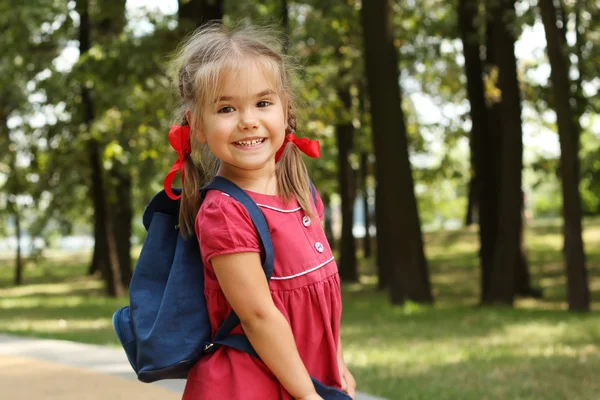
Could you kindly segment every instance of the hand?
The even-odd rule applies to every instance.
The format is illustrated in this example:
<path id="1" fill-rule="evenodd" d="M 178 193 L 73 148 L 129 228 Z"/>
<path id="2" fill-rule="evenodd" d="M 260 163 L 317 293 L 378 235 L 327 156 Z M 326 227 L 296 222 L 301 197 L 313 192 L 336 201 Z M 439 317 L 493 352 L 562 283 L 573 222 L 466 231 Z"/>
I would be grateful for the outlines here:
<path id="1" fill-rule="evenodd" d="M 338 362 L 339 369 L 342 382 L 342 391 L 349 395 L 353 399 L 355 398 L 356 390 L 356 382 L 353 376 L 348 369 L 344 361 L 340 359 Z"/>

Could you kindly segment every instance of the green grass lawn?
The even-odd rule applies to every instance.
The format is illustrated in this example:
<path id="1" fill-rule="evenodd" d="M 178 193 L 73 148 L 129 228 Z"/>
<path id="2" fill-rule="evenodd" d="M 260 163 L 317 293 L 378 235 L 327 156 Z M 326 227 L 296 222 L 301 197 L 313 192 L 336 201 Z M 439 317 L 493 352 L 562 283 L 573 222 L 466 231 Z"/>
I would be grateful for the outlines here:
<path id="1" fill-rule="evenodd" d="M 402 307 L 390 307 L 385 293 L 377 292 L 372 274 L 372 261 L 363 259 L 361 267 L 365 272 L 361 283 L 344 286 L 344 312 L 342 333 L 347 361 L 358 382 L 359 390 L 393 399 L 600 399 L 600 323 L 598 293 L 600 289 L 600 221 L 588 221 L 584 233 L 594 312 L 585 315 L 566 312 L 564 268 L 560 251 L 562 243 L 559 226 L 541 226 L 528 228 L 526 241 L 534 284 L 544 289 L 543 300 L 519 299 L 514 309 L 477 307 L 479 275 L 476 256 L 478 244 L 476 231 L 466 230 L 426 235 L 426 247 L 436 304 L 430 307 L 409 303 Z M 0 331 L 23 335 L 55 338 L 115 346 L 117 342 L 111 326 L 110 317 L 116 308 L 126 303 L 128 299 L 108 299 L 102 296 L 102 283 L 84 275 L 89 256 L 85 254 L 26 266 L 24 287 L 11 287 L 13 268 L 4 261 L 0 268 Z"/>

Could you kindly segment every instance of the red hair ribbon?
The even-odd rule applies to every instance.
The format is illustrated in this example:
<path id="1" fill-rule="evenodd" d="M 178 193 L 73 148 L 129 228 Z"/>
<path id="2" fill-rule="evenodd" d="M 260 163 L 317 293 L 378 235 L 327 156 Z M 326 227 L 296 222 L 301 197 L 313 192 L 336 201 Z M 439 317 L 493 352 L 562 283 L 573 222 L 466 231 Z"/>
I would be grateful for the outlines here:
<path id="1" fill-rule="evenodd" d="M 175 125 L 170 128 L 168 136 L 169 142 L 178 155 L 178 158 L 175 162 L 165 178 L 164 183 L 164 189 L 169 198 L 173 200 L 177 200 L 182 196 L 176 195 L 172 192 L 172 183 L 178 170 L 181 170 L 181 175 L 182 183 L 184 180 L 184 169 L 186 156 L 191 153 L 190 134 L 190 126 L 188 125 L 183 126 L 179 125 Z"/>
<path id="2" fill-rule="evenodd" d="M 320 145 L 319 141 L 306 138 L 297 138 L 294 133 L 290 133 L 285 135 L 284 141 L 282 146 L 277 152 L 275 156 L 275 162 L 279 161 L 287 143 L 290 142 L 294 143 L 298 149 L 307 155 L 314 158 L 320 158 Z"/>

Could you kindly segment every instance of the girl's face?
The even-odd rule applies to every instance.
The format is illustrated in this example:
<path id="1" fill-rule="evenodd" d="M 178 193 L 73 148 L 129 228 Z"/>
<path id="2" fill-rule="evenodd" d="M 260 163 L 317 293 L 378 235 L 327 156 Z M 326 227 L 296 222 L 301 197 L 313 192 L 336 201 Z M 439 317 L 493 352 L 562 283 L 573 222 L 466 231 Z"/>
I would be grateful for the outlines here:
<path id="1" fill-rule="evenodd" d="M 217 99 L 209 99 L 203 108 L 198 135 L 199 142 L 207 144 L 212 152 L 221 162 L 221 171 L 225 174 L 229 172 L 237 174 L 255 171 L 273 172 L 275 164 L 274 155 L 282 145 L 286 127 L 286 108 L 276 91 L 273 81 L 253 62 L 246 68 L 241 68 L 237 71 L 224 73 L 221 89 Z"/>

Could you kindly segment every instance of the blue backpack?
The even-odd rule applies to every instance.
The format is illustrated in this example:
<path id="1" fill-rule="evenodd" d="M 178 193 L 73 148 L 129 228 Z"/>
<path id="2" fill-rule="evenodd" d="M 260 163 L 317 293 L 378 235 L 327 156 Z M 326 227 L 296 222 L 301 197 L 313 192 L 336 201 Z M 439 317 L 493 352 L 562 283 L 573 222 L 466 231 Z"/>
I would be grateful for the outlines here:
<path id="1" fill-rule="evenodd" d="M 258 357 L 246 336 L 229 334 L 240 322 L 235 312 L 231 312 L 211 340 L 211 328 L 204 293 L 204 274 L 198 242 L 195 236 L 184 239 L 180 233 L 178 224 L 179 202 L 171 200 L 163 190 L 157 193 L 144 210 L 143 221 L 147 234 L 129 287 L 130 305 L 118 309 L 113 316 L 113 326 L 131 365 L 140 381 L 147 383 L 165 379 L 186 379 L 189 371 L 203 355 L 212 352 L 225 345 Z M 239 187 L 223 177 L 215 177 L 211 183 L 202 189 L 203 198 L 208 190 L 216 189 L 228 194 L 246 208 L 256 228 L 265 253 L 263 267 L 267 280 L 271 278 L 274 266 L 274 252 L 269 230 L 264 216 L 254 201 Z M 326 400 L 349 400 L 349 396 L 334 388 L 325 385 L 313 378 L 313 382 L 318 394 Z M 314 188 L 311 183 L 311 191 L 315 199 Z"/>

